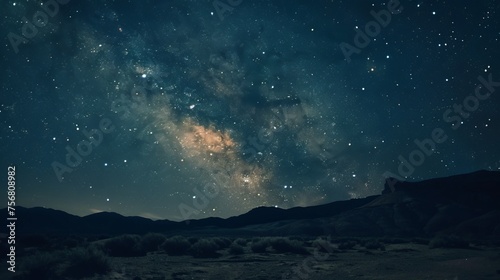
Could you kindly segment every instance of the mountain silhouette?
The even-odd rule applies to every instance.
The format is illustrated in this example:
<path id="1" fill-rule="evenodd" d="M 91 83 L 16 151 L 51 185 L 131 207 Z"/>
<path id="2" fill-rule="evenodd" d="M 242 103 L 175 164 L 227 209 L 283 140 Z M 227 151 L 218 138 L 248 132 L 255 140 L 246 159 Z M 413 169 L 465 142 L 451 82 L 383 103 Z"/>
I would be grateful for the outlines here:
<path id="1" fill-rule="evenodd" d="M 71 234 L 108 234 L 113 235 L 129 233 L 138 234 L 150 232 L 198 231 L 207 232 L 212 230 L 227 231 L 245 231 L 250 234 L 269 234 L 276 235 L 307 234 L 311 235 L 328 234 L 339 236 L 433 236 L 437 234 L 451 234 L 475 238 L 500 238 L 500 171 L 479 171 L 471 173 L 416 182 L 401 182 L 389 178 L 381 195 L 336 202 L 315 206 L 284 209 L 272 207 L 258 207 L 244 214 L 226 219 L 218 218 L 209 218 L 179 222 L 164 220 L 155 221 L 140 217 L 126 217 L 116 213 L 104 212 L 93 214 L 83 217 L 72 215 L 62 211 L 39 207 L 30 208 L 16 207 L 16 214 L 18 218 L 17 235 L 44 234 L 64 235 Z M 2 213 L 7 217 L 7 210 L 3 209 Z"/>

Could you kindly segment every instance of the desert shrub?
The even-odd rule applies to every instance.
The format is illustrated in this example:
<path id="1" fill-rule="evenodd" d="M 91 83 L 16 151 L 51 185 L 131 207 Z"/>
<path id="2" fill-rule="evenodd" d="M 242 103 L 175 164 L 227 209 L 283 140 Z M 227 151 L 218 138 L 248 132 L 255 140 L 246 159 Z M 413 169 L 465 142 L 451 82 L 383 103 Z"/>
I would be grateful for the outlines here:
<path id="1" fill-rule="evenodd" d="M 232 243 L 230 239 L 223 237 L 218 237 L 216 238 L 212 238 L 213 241 L 218 245 L 219 249 L 224 249 L 228 248 L 231 244 Z"/>
<path id="2" fill-rule="evenodd" d="M 385 246 L 380 241 L 376 240 L 366 240 L 363 244 L 363 245 L 366 249 L 373 250 L 380 250 L 384 251 L 385 250 Z"/>
<path id="3" fill-rule="evenodd" d="M 299 236 L 291 236 L 287 238 L 290 240 L 305 241 L 306 241 L 306 238 Z"/>
<path id="4" fill-rule="evenodd" d="M 235 239 L 233 243 L 237 244 L 241 246 L 246 246 L 248 242 L 246 239 L 242 238 L 238 238 L 236 239 Z"/>
<path id="5" fill-rule="evenodd" d="M 105 242 L 95 242 L 93 243 L 89 243 L 83 248 L 89 248 L 94 250 L 98 250 L 104 253 L 104 254 L 108 254 L 106 252 L 107 250 L 105 246 Z"/>
<path id="6" fill-rule="evenodd" d="M 257 243 L 255 242 L 261 241 L 262 238 L 260 237 L 255 237 L 251 240 L 252 242 L 253 243 Z"/>
<path id="7" fill-rule="evenodd" d="M 235 242 L 231 244 L 229 248 L 229 253 L 233 255 L 239 255 L 244 254 L 244 247 L 240 245 Z"/>
<path id="8" fill-rule="evenodd" d="M 353 249 L 357 244 L 357 242 L 353 240 L 349 240 L 347 241 L 343 241 L 338 245 L 338 249 L 342 250 L 346 250 Z"/>
<path id="9" fill-rule="evenodd" d="M 191 244 L 185 237 L 181 236 L 175 236 L 167 239 L 166 239 L 160 247 L 162 249 L 168 254 L 173 256 L 177 256 L 186 254 L 191 247 L 192 246 Z"/>
<path id="10" fill-rule="evenodd" d="M 104 244 L 104 249 L 107 254 L 114 257 L 127 257 L 142 256 L 146 254 L 140 247 L 140 237 L 136 235 L 123 235 L 107 240 Z"/>
<path id="11" fill-rule="evenodd" d="M 202 258 L 218 257 L 217 251 L 219 247 L 215 241 L 216 240 L 210 239 L 200 239 L 200 240 L 191 246 L 190 250 L 189 251 L 190 253 L 193 257 Z"/>
<path id="12" fill-rule="evenodd" d="M 195 237 L 190 237 L 187 239 L 191 244 L 191 245 L 196 243 L 201 238 Z"/>
<path id="13" fill-rule="evenodd" d="M 160 245 L 161 245 L 165 242 L 166 238 L 163 234 L 155 233 L 149 233 L 145 235 L 144 235 L 141 240 L 140 245 L 143 250 L 147 252 L 157 251 L 158 250 Z"/>
<path id="14" fill-rule="evenodd" d="M 67 277 L 78 279 L 94 276 L 96 274 L 106 274 L 111 271 L 111 267 L 110 263 L 108 259 L 103 252 L 94 248 L 75 248 L 67 255 L 69 262 L 65 268 L 63 274 Z"/>
<path id="15" fill-rule="evenodd" d="M 275 239 L 271 239 L 270 244 L 271 246 L 276 252 L 281 253 L 288 253 L 303 254 L 307 254 L 309 253 L 306 249 L 303 244 L 303 242 L 296 240 L 291 240 L 287 238 L 273 238 Z"/>
<path id="16" fill-rule="evenodd" d="M 455 236 L 437 236 L 430 241 L 429 246 L 431 248 L 469 248 L 469 242 L 459 237 Z"/>
<path id="17" fill-rule="evenodd" d="M 60 264 L 66 259 L 63 253 L 59 251 L 49 253 L 48 252 L 38 253 L 22 258 L 19 262 L 19 267 L 15 270 L 21 272 L 20 274 L 15 276 L 13 279 L 18 280 L 30 280 L 34 279 L 41 280 L 56 280 L 61 279 L 56 273 Z"/>
<path id="18" fill-rule="evenodd" d="M 260 239 L 260 238 L 255 241 L 256 239 L 252 242 L 251 247 L 252 252 L 257 253 L 262 253 L 266 252 L 268 247 L 270 246 L 270 241 L 266 238 L 264 238 Z"/>

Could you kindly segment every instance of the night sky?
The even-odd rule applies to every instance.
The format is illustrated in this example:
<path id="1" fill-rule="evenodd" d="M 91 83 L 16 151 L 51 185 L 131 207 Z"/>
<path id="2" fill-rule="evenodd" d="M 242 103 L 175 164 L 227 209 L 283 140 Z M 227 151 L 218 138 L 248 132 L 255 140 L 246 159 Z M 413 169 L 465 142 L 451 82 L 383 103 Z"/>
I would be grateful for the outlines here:
<path id="1" fill-rule="evenodd" d="M 241 214 L 259 206 L 293 207 L 313 205 L 380 194 L 387 176 L 419 180 L 486 169 L 500 170 L 500 111 L 500 40 L 499 21 L 500 1 L 485 0 L 475 1 L 271 1 L 229 0 L 211 1 L 41 1 L 6 1 L 1 2 L 2 65 L 0 107 L 1 165 L 7 178 L 7 166 L 15 164 L 17 172 L 17 204 L 27 207 L 42 206 L 82 215 L 104 211 L 170 220 L 197 219 L 211 216 L 226 217 Z"/>

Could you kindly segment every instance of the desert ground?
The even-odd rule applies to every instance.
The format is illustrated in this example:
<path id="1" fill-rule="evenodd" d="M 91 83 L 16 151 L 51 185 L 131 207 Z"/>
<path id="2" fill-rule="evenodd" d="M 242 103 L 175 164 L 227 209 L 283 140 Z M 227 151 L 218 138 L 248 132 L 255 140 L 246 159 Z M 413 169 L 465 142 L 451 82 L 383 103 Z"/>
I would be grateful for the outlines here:
<path id="1" fill-rule="evenodd" d="M 464 280 L 499 279 L 500 275 L 497 271 L 500 267 L 500 256 L 498 252 L 480 250 L 474 251 L 459 249 L 445 249 L 429 250 L 426 246 L 409 244 L 389 246 L 389 251 L 383 252 L 376 252 L 352 250 L 330 256 L 327 260 L 319 262 L 312 261 L 310 266 L 310 274 L 307 269 L 302 268 L 304 279 L 364 279 L 368 280 L 389 279 L 459 279 Z M 130 258 L 113 258 L 113 266 L 117 270 L 108 276 L 91 278 L 94 279 L 147 279 L 151 280 L 172 279 L 251 279 L 259 280 L 274 279 L 285 279 L 282 274 L 289 275 L 289 279 L 300 279 L 299 275 L 294 276 L 294 268 L 301 267 L 306 257 L 287 254 L 267 254 L 249 254 L 241 257 L 229 256 L 216 259 L 196 259 L 189 257 L 170 257 L 164 254 L 152 254 L 146 257 Z"/>
<path id="2" fill-rule="evenodd" d="M 3 269 L 0 279 L 73 279 L 110 280 L 219 279 L 253 279 L 257 280 L 274 279 L 364 279 L 368 280 L 413 279 L 487 280 L 500 279 L 500 251 L 499 247 L 471 244 L 464 246 L 438 246 L 425 240 L 406 240 L 346 238 L 334 240 L 324 237 L 320 238 L 300 237 L 249 237 L 237 238 L 205 237 L 201 238 L 167 237 L 153 233 L 158 240 L 146 242 L 144 237 L 134 236 L 126 241 L 117 237 L 81 243 L 77 242 L 64 247 L 60 244 L 54 248 L 41 247 L 24 249 L 25 253 L 18 257 L 19 268 L 15 274 Z"/>

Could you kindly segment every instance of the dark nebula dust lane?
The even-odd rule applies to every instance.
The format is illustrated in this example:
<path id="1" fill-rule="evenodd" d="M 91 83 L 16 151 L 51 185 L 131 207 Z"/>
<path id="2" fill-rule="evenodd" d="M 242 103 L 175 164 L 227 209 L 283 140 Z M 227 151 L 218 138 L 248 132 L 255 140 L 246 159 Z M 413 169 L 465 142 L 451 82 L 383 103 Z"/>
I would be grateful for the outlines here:
<path id="1" fill-rule="evenodd" d="M 498 1 L 349 1 L 77 1 L 9 1 L 2 2 L 3 20 L 0 26 L 4 39 L 1 50 L 2 64 L 0 111 L 2 166 L 16 164 L 18 171 L 18 204 L 29 207 L 43 206 L 83 215 L 103 211 L 161 219 L 197 219 L 211 216 L 226 217 L 240 214 L 259 206 L 293 207 L 313 205 L 379 194 L 387 174 L 410 180 L 419 180 L 479 170 L 499 170 L 500 165 L 498 93 L 499 69 Z"/>

